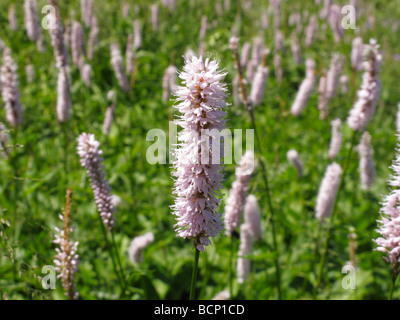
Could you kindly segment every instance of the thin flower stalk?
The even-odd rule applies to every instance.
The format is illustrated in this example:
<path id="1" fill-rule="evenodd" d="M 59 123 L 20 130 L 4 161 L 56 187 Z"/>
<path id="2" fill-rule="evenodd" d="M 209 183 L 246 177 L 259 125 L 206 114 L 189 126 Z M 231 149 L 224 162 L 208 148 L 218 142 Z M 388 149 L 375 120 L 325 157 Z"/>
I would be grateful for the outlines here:
<path id="1" fill-rule="evenodd" d="M 69 297 L 70 300 L 74 300 L 78 299 L 79 295 L 75 287 L 75 274 L 77 270 L 78 260 L 79 257 L 77 253 L 79 243 L 75 242 L 70 239 L 70 234 L 72 230 L 70 226 L 72 193 L 71 189 L 68 189 L 66 196 L 66 205 L 62 215 L 59 216 L 60 220 L 63 221 L 63 229 L 61 230 L 56 227 L 56 233 L 54 243 L 59 245 L 59 248 L 56 248 L 56 255 L 54 262 L 56 266 L 56 271 L 60 274 L 56 277 L 62 279 L 62 284 L 65 291 L 65 295 Z"/>
<path id="2" fill-rule="evenodd" d="M 233 51 L 236 68 L 238 71 L 239 82 L 243 99 L 242 100 L 244 107 L 248 110 L 252 123 L 255 133 L 258 151 L 262 154 L 262 145 L 260 137 L 257 128 L 253 108 L 250 102 L 248 97 L 247 90 L 242 68 L 240 64 L 239 46 L 231 48 Z M 270 212 L 270 220 L 272 229 L 273 241 L 273 247 L 275 252 L 278 253 L 279 251 L 277 240 L 275 221 L 275 216 L 274 209 L 272 205 L 271 195 L 268 178 L 266 167 L 263 161 L 260 161 L 262 174 L 263 179 L 266 191 L 268 203 L 268 207 Z M 278 299 L 281 299 L 281 287 L 279 259 L 277 254 L 274 260 L 276 273 L 277 277 L 277 283 Z"/>

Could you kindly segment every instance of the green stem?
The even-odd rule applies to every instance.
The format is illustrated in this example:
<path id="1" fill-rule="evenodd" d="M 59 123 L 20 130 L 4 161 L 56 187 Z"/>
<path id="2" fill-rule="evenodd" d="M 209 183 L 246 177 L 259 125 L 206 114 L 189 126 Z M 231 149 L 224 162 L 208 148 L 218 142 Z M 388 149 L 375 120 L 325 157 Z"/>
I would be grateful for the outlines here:
<path id="1" fill-rule="evenodd" d="M 111 233 L 113 245 L 116 257 L 117 257 L 117 262 L 120 270 L 124 285 L 125 289 L 127 287 L 126 282 L 126 278 L 122 266 L 118 249 L 117 248 L 117 247 L 114 234 L 114 230 L 112 230 Z"/>
<path id="2" fill-rule="evenodd" d="M 260 161 L 262 172 L 263 179 L 265 186 L 267 196 L 267 200 L 270 213 L 270 220 L 272 228 L 273 243 L 273 247 L 276 254 L 274 260 L 275 267 L 276 271 L 276 282 L 278 293 L 278 298 L 280 301 L 282 297 L 281 293 L 280 276 L 279 256 L 278 254 L 279 250 L 277 240 L 275 222 L 275 216 L 272 203 L 270 190 L 267 172 L 266 167 L 262 158 L 261 157 Z M 243 99 L 243 103 L 249 113 L 256 138 L 258 152 L 262 157 L 262 145 L 260 137 L 257 128 L 253 108 L 250 103 L 248 98 L 246 84 L 245 86 L 242 69 L 240 64 L 239 55 L 238 49 L 234 50 L 234 54 L 236 66 L 238 70 L 239 76 L 239 83 L 241 88 Z"/>
<path id="3" fill-rule="evenodd" d="M 274 261 L 276 272 L 277 281 L 276 282 L 278 293 L 278 298 L 280 301 L 282 297 L 281 293 L 280 276 L 279 255 L 278 254 L 279 250 L 277 241 L 275 221 L 275 216 L 271 198 L 271 193 L 269 185 L 268 177 L 266 168 L 263 159 L 260 159 L 260 162 L 262 170 L 262 174 L 264 182 L 267 195 L 267 200 L 270 213 L 270 220 L 272 229 L 273 243 L 274 250 L 277 254 L 274 259 Z M 251 118 L 252 124 L 255 134 L 259 153 L 262 155 L 262 144 L 258 132 L 256 125 L 254 114 L 252 109 L 249 110 Z"/>
<path id="4" fill-rule="evenodd" d="M 392 300 L 392 297 L 394 289 L 395 286 L 393 281 L 392 280 L 390 292 L 389 293 L 388 300 Z"/>
<path id="5" fill-rule="evenodd" d="M 391 288 L 389 293 L 388 300 L 392 300 L 393 294 L 395 288 L 397 277 L 398 279 L 398 274 L 399 274 L 397 270 L 398 268 L 398 263 L 396 263 L 393 267 L 392 279 Z"/>
<path id="6" fill-rule="evenodd" d="M 315 257 L 317 256 L 318 252 L 319 240 L 322 228 L 322 224 L 321 221 L 318 225 L 316 234 L 315 239 L 315 245 L 313 253 L 313 257 L 312 261 L 311 270 L 313 270 L 315 265 Z"/>
<path id="7" fill-rule="evenodd" d="M 210 260 L 207 255 L 205 251 L 204 255 L 205 259 L 205 274 L 201 286 L 199 296 L 198 294 L 199 299 L 205 299 L 203 298 L 202 298 L 206 287 L 211 275 L 213 267 L 214 266 L 210 265 L 209 260 L 213 261 L 212 256 Z"/>
<path id="8" fill-rule="evenodd" d="M 334 224 L 334 219 L 336 215 L 336 209 L 340 193 L 343 188 L 345 175 L 347 171 L 352 153 L 353 151 L 357 135 L 357 131 L 354 131 L 351 140 L 351 144 L 346 158 L 344 164 L 338 191 L 337 196 L 335 200 L 331 216 L 327 226 L 327 233 L 323 249 L 322 254 L 318 268 L 317 279 L 313 292 L 313 299 L 316 299 L 317 291 L 320 285 L 322 278 L 323 269 L 325 262 L 328 249 L 329 242 L 331 235 L 331 228 Z"/>
<path id="9" fill-rule="evenodd" d="M 122 292 L 123 295 L 125 295 L 125 289 L 116 265 L 114 256 L 112 252 L 112 248 L 110 244 L 108 239 L 106 230 L 100 215 L 99 216 L 103 234 L 106 244 L 108 250 L 112 261 L 113 267 L 118 279 Z"/>
<path id="10" fill-rule="evenodd" d="M 198 265 L 200 252 L 196 247 L 195 249 L 195 257 L 193 269 L 191 284 L 190 295 L 189 299 L 191 300 L 195 300 L 195 292 L 197 277 L 198 269 Z"/>

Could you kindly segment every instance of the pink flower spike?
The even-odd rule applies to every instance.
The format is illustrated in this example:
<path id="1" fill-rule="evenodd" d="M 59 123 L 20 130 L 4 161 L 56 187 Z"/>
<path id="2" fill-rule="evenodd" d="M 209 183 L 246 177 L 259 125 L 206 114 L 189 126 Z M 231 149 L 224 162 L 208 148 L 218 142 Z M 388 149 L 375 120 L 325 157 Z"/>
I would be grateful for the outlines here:
<path id="1" fill-rule="evenodd" d="M 378 229 L 376 230 L 381 236 L 373 241 L 379 246 L 374 250 L 386 253 L 388 256 L 383 258 L 392 264 L 400 263 L 400 205 L 399 207 L 400 199 L 400 153 L 400 144 L 398 144 L 396 150 L 397 152 L 396 157 L 390 168 L 393 170 L 393 174 L 388 182 L 388 184 L 392 189 L 389 195 L 385 196 L 383 200 L 380 212 L 381 216 L 381 220 L 378 220 Z"/>
<path id="2" fill-rule="evenodd" d="M 104 170 L 102 154 L 102 150 L 99 149 L 100 143 L 95 140 L 94 134 L 82 133 L 78 138 L 78 146 L 77 150 L 80 157 L 82 167 L 86 168 L 90 181 L 98 211 L 106 227 L 111 231 L 115 225 L 114 214 L 115 208 L 112 201 L 111 189 L 107 180 Z"/>
<path id="3" fill-rule="evenodd" d="M 221 201 L 217 197 L 223 177 L 222 171 L 221 158 L 214 161 L 212 152 L 214 140 L 210 137 L 202 138 L 203 129 L 223 131 L 225 124 L 224 120 L 226 103 L 225 99 L 226 85 L 220 82 L 226 74 L 218 70 L 219 66 L 217 61 L 208 59 L 198 58 L 192 55 L 186 62 L 180 77 L 184 86 L 178 87 L 176 93 L 178 103 L 175 107 L 182 114 L 177 122 L 183 129 L 178 136 L 179 145 L 175 153 L 176 160 L 174 164 L 175 187 L 173 192 L 175 196 L 175 204 L 171 207 L 177 218 L 176 230 L 179 237 L 193 239 L 194 245 L 200 250 L 211 243 L 209 238 L 217 236 L 222 232 L 223 226 L 219 216 L 216 211 Z M 203 142 L 209 142 L 209 147 L 202 151 Z M 204 161 L 204 156 L 209 156 L 207 162 Z"/>

